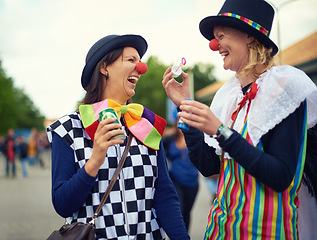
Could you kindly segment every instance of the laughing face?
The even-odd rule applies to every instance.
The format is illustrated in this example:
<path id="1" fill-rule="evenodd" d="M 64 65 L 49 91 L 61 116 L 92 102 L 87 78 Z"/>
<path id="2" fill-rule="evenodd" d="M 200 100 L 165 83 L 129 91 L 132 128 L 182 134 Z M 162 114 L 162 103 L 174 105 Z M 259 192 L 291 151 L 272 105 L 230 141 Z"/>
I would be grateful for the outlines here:
<path id="1" fill-rule="evenodd" d="M 105 91 L 104 95 L 104 99 L 109 98 L 114 100 L 121 104 L 125 104 L 128 99 L 134 96 L 136 84 L 139 79 L 140 75 L 136 68 L 136 64 L 140 61 L 140 57 L 136 49 L 132 47 L 125 47 L 122 54 L 116 61 L 111 64 L 107 66 L 106 70 L 109 75 L 108 79 L 104 79 L 105 84 L 104 85 Z"/>
<path id="2" fill-rule="evenodd" d="M 233 71 L 239 74 L 243 68 L 247 65 L 248 61 L 248 53 L 249 55 L 248 44 L 251 43 L 255 38 L 247 34 L 238 30 L 229 27 L 221 26 L 215 26 L 214 29 L 214 37 L 218 40 L 219 44 L 219 52 L 223 58 L 224 63 L 223 65 L 224 69 Z"/>

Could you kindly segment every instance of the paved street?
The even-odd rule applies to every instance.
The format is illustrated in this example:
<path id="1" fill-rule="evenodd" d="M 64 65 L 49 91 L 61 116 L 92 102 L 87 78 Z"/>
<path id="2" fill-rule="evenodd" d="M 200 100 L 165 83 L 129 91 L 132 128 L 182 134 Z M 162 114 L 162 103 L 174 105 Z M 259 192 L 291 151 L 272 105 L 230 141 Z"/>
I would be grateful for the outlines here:
<path id="1" fill-rule="evenodd" d="M 43 169 L 38 166 L 29 167 L 29 178 L 21 178 L 21 166 L 19 161 L 17 161 L 17 178 L 5 178 L 5 160 L 1 157 L 0 168 L 0 212 L 1 216 L 0 229 L 0 240 L 42 240 L 46 239 L 51 231 L 63 224 L 63 219 L 56 214 L 52 206 L 50 193 L 51 187 L 50 168 L 48 159 L 46 159 L 46 168 Z"/>
<path id="2" fill-rule="evenodd" d="M 45 157 L 45 168 L 43 169 L 38 166 L 29 167 L 29 178 L 21 178 L 21 166 L 19 161 L 17 161 L 17 178 L 5 178 L 5 161 L 2 155 L 0 158 L 0 214 L 1 218 L 0 223 L 0 240 L 45 240 L 53 230 L 57 229 L 63 224 L 64 220 L 56 214 L 52 206 L 50 193 L 51 189 L 50 164 L 49 157 Z M 202 177 L 201 180 L 199 193 L 192 212 L 192 221 L 190 230 L 191 240 L 202 240 L 203 237 L 209 211 L 210 197 Z"/>

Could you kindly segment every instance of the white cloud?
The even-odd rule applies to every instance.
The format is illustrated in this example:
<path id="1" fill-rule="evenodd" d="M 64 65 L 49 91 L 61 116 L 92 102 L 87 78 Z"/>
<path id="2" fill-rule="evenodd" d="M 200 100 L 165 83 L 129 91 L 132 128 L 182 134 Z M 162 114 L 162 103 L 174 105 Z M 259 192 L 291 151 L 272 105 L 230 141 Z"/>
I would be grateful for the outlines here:
<path id="1" fill-rule="evenodd" d="M 86 53 L 92 44 L 100 38 L 109 34 L 122 34 L 131 33 L 140 34 L 148 40 L 149 48 L 144 59 L 152 55 L 156 55 L 166 64 L 179 63 L 181 58 L 186 57 L 188 66 L 199 62 L 209 62 L 215 64 L 217 77 L 221 79 L 226 78 L 233 73 L 222 70 L 222 58 L 208 49 L 208 41 L 201 36 L 198 27 L 199 22 L 206 16 L 217 14 L 223 1 L 215 0 L 176 1 L 160 0 L 115 1 L 105 0 L 40 0 L 0 0 L 0 58 L 8 76 L 14 79 L 16 86 L 23 88 L 43 114 L 49 118 L 57 118 L 74 110 L 77 101 L 83 97 L 84 93 L 80 84 L 80 79 Z M 282 47 L 286 47 L 316 30 L 317 6 L 317 0 L 297 0 L 280 10 L 281 38 Z M 276 23 L 272 30 L 271 38 L 276 42 Z"/>

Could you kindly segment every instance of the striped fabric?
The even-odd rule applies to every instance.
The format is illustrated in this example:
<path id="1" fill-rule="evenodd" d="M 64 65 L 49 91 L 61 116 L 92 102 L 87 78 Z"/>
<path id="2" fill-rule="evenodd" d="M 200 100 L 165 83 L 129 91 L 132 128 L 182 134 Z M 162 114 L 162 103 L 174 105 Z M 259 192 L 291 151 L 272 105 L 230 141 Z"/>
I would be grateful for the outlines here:
<path id="1" fill-rule="evenodd" d="M 103 110 L 107 108 L 113 108 L 117 113 L 120 120 L 121 114 L 123 115 L 126 125 L 130 132 L 140 141 L 146 146 L 152 149 L 157 150 L 159 149 L 159 145 L 166 125 L 166 121 L 151 111 L 139 104 L 134 103 L 126 105 L 121 105 L 113 100 L 109 99 L 106 99 L 102 101 L 92 104 L 81 105 L 79 109 L 83 124 L 84 127 L 91 139 L 94 140 L 94 135 L 99 123 L 99 113 Z"/>
<path id="2" fill-rule="evenodd" d="M 242 21 L 243 21 L 255 29 L 261 32 L 265 35 L 269 37 L 269 33 L 270 34 L 268 30 L 267 30 L 259 24 L 247 18 L 241 16 L 237 14 L 231 13 L 222 13 L 218 15 L 220 16 L 224 16 L 233 17 Z"/>
<path id="3" fill-rule="evenodd" d="M 298 200 L 297 195 L 301 181 L 305 160 L 306 138 L 307 126 L 305 118 L 302 134 L 302 144 L 295 175 L 293 180 L 289 187 L 283 192 L 279 193 L 268 187 L 245 172 L 245 169 L 232 159 L 225 159 L 221 163 L 221 167 L 218 185 L 217 198 L 212 207 L 208 219 L 208 223 L 205 235 L 205 240 L 216 239 L 279 239 L 298 239 L 298 233 L 296 227 Z M 241 134 L 251 145 L 252 143 L 248 135 L 246 122 Z M 256 147 L 263 150 L 261 142 Z"/>

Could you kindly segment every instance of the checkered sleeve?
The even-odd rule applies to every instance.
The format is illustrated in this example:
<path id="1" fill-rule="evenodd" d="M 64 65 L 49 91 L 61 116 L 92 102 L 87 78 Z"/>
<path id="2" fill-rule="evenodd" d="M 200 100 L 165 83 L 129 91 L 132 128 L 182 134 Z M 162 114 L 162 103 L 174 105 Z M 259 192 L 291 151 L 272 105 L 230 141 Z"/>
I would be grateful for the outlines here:
<path id="1" fill-rule="evenodd" d="M 54 207 L 57 213 L 63 217 L 69 217 L 82 206 L 88 196 L 91 192 L 91 188 L 95 182 L 96 178 L 89 176 L 83 168 L 77 168 L 75 162 L 75 151 L 71 146 L 74 141 L 72 137 L 73 125 L 74 121 L 70 116 L 65 116 L 53 123 L 48 129 L 48 135 L 50 140 L 52 151 L 52 199 Z"/>
<path id="2" fill-rule="evenodd" d="M 49 142 L 51 143 L 52 141 L 52 133 L 54 132 L 62 138 L 71 146 L 72 146 L 73 142 L 73 124 L 74 120 L 73 119 L 80 121 L 78 117 L 74 114 L 72 115 L 66 115 L 56 121 L 47 128 L 47 133 Z"/>

